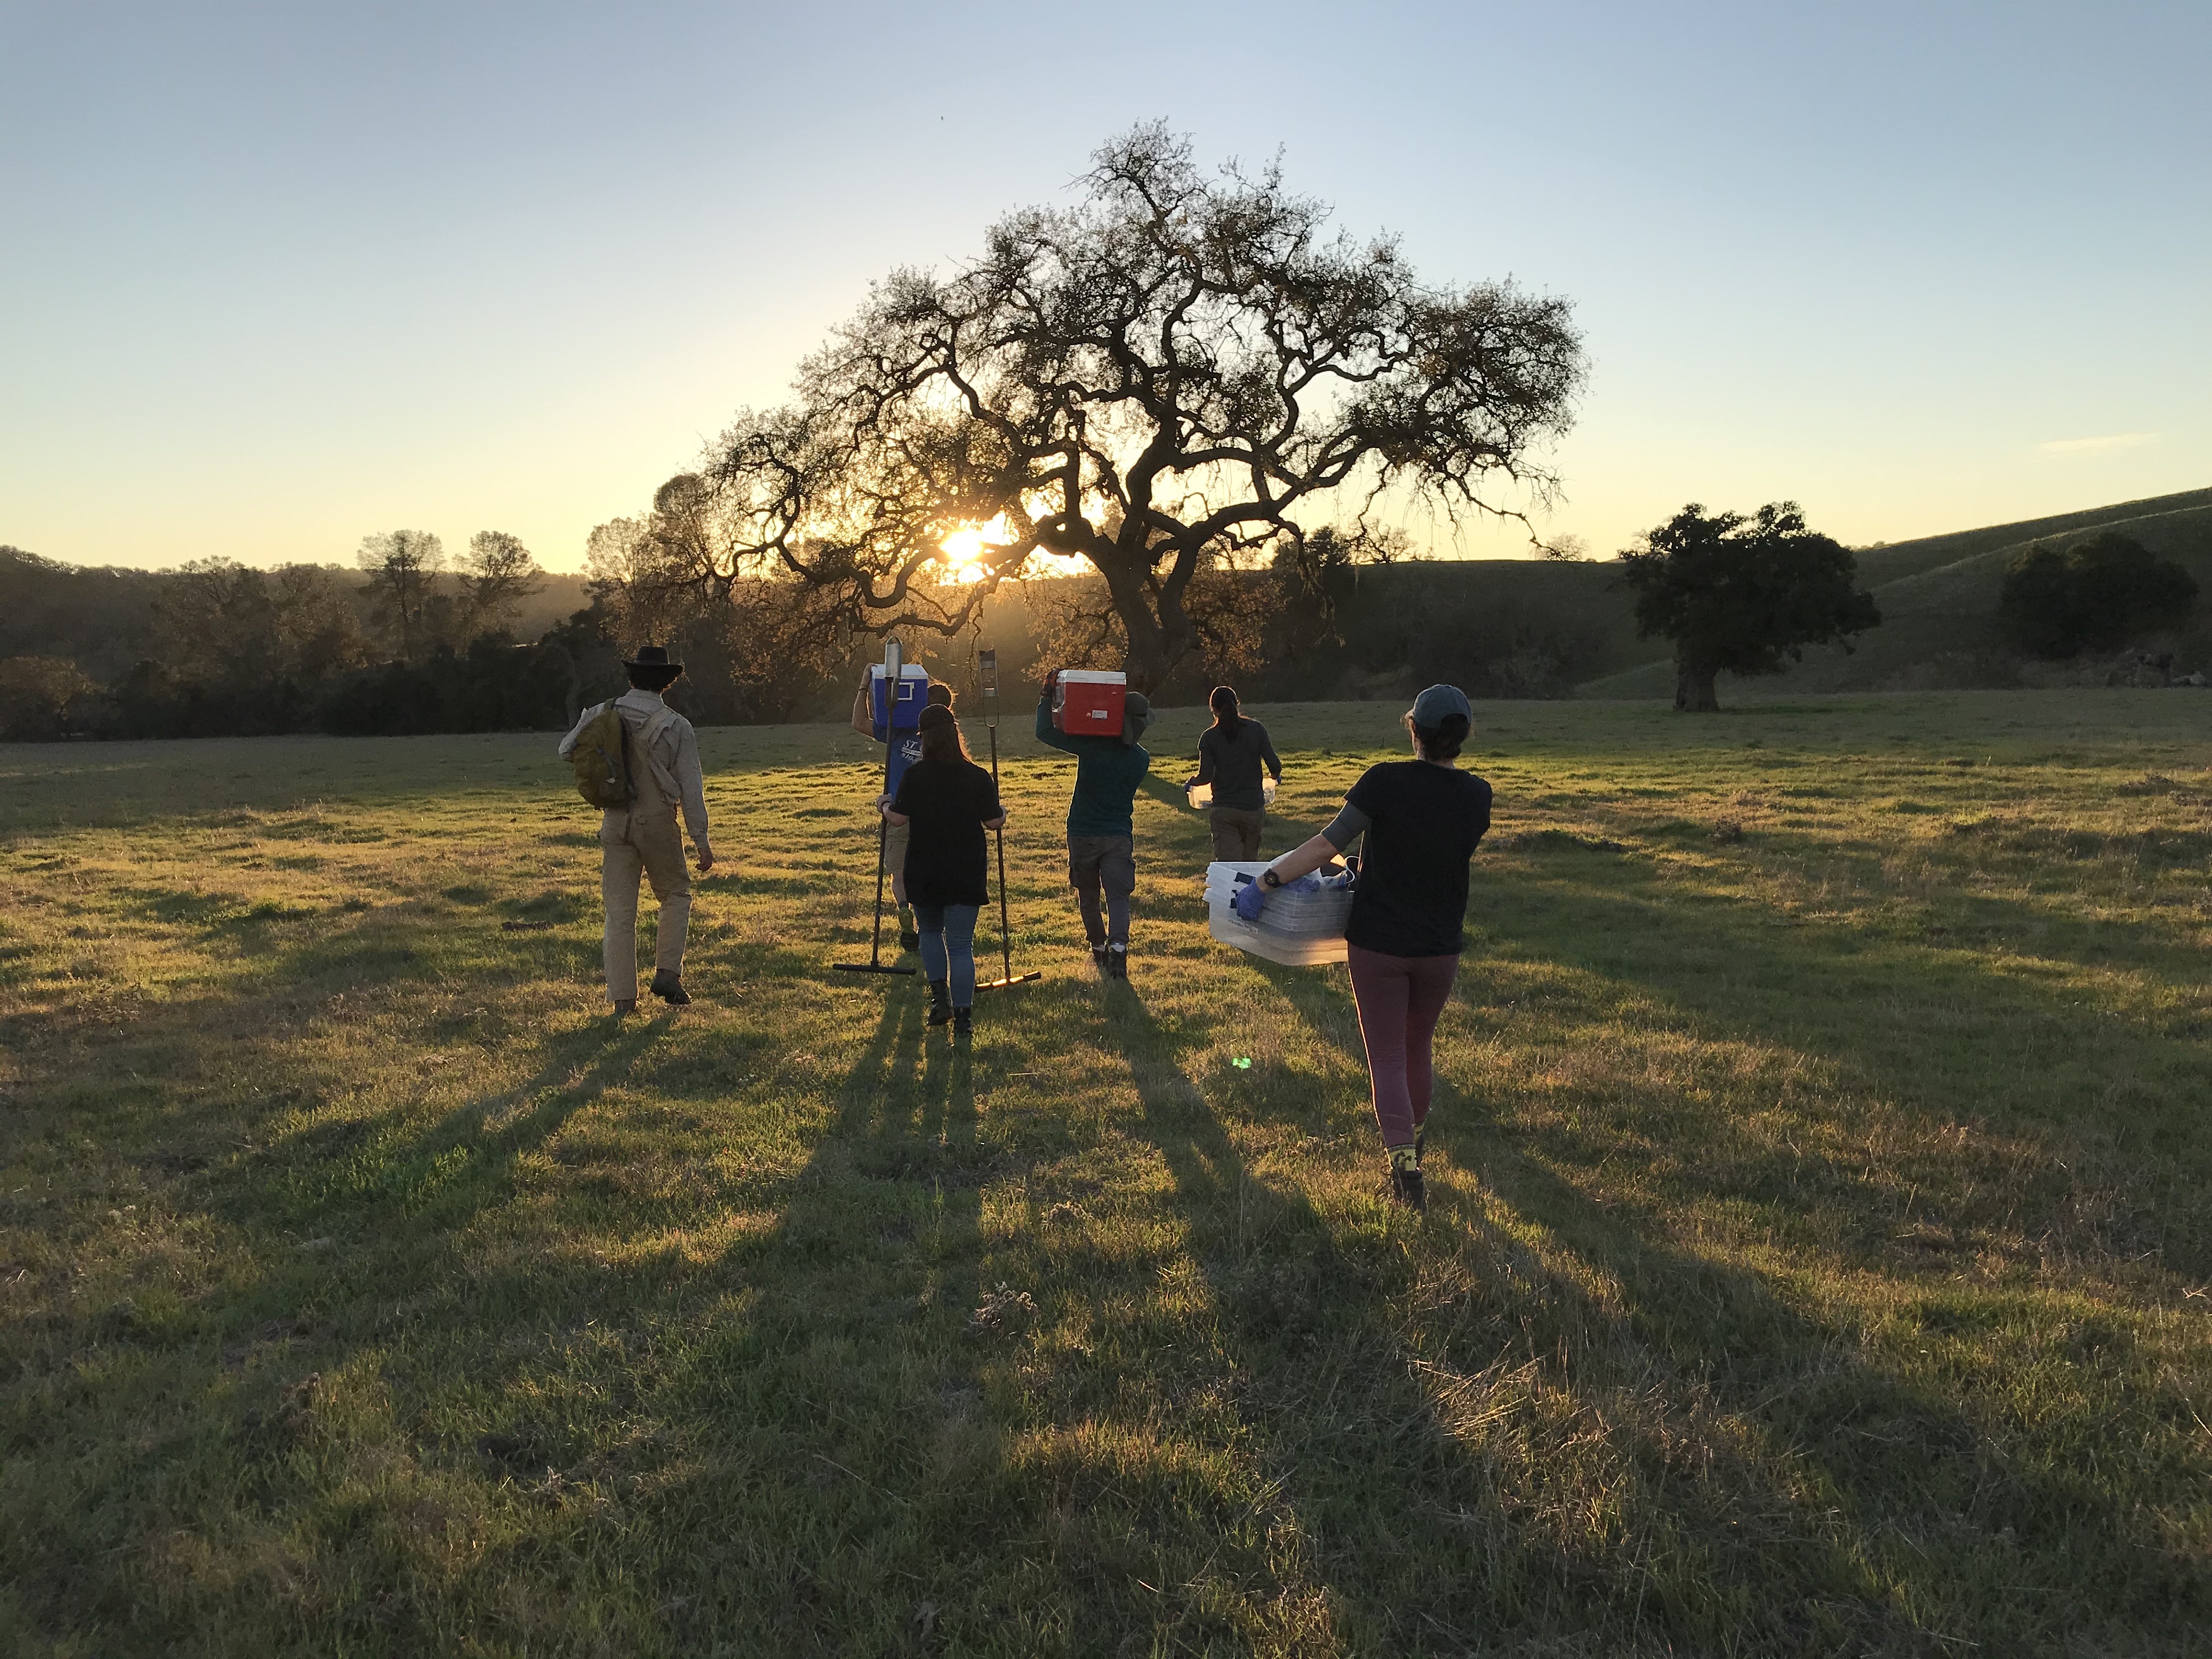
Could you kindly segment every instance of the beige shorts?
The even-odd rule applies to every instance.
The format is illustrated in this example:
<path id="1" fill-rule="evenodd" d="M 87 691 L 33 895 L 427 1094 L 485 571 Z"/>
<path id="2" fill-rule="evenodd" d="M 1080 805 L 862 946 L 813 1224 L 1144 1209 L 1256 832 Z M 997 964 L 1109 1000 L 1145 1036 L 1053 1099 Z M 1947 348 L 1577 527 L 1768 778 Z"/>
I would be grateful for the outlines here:
<path id="1" fill-rule="evenodd" d="M 884 842 L 884 866 L 892 874 L 902 875 L 909 840 L 910 824 L 888 824 Z"/>

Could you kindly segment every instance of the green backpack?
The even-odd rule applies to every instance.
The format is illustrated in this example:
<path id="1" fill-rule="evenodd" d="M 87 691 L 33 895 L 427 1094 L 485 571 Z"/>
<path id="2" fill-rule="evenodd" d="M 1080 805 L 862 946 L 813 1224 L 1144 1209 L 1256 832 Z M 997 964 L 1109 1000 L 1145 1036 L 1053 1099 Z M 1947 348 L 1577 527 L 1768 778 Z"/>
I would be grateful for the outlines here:
<path id="1" fill-rule="evenodd" d="M 612 700 L 593 712 L 580 732 L 570 757 L 579 793 L 589 805 L 616 811 L 631 805 L 636 796 L 631 749 L 625 722 Z M 665 708 L 654 711 L 646 720 L 636 740 L 651 741 L 676 720 L 674 712 Z"/>
<path id="2" fill-rule="evenodd" d="M 578 792 L 589 805 L 605 809 L 619 809 L 629 805 L 635 793 L 630 775 L 624 722 L 611 700 L 588 718 L 578 736 L 570 757 Z"/>

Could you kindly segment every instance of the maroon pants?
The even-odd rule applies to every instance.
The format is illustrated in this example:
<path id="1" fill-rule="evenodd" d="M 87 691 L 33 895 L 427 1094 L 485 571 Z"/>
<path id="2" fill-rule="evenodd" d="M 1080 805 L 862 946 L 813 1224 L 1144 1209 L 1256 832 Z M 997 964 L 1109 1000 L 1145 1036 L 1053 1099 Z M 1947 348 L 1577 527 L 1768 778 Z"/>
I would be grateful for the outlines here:
<path id="1" fill-rule="evenodd" d="M 1387 1147 L 1413 1144 L 1428 1113 L 1432 1090 L 1431 1041 L 1455 980 L 1458 963 L 1457 956 L 1397 957 L 1349 945 L 1348 962 L 1370 1077 L 1375 1112 Z"/>

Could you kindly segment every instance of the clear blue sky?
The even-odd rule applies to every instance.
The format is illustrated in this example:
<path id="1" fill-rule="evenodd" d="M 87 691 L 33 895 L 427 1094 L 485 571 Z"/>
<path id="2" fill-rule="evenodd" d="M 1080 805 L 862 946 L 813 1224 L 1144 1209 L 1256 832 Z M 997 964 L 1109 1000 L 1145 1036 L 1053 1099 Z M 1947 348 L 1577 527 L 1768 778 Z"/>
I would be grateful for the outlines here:
<path id="1" fill-rule="evenodd" d="M 1211 157 L 1284 155 L 1288 177 L 1357 231 L 1393 229 L 1425 275 L 1456 281 L 1507 276 L 1575 301 L 1594 368 L 1579 426 L 1555 453 L 1569 497 L 1547 526 L 1607 552 L 1689 500 L 1740 507 L 1796 496 L 1818 526 L 1861 544 L 2212 483 L 2212 3 L 2163 4 L 1146 5 L 57 3 L 0 0 L 0 540 L 78 563 L 349 562 L 364 533 L 397 527 L 518 532 L 550 568 L 575 568 L 592 525 L 634 510 L 743 404 L 778 401 L 796 362 L 894 265 L 958 260 L 1005 209 L 1057 196 L 1108 134 L 1164 115 Z"/>

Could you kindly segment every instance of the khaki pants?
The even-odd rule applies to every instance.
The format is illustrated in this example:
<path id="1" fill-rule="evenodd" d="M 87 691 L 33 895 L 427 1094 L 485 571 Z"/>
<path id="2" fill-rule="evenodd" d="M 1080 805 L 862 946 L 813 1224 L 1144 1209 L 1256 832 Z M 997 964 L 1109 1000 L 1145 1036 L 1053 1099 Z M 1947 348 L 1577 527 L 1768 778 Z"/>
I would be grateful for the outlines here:
<path id="1" fill-rule="evenodd" d="M 902 906 L 907 902 L 904 881 L 904 869 L 910 838 L 910 824 L 886 826 L 884 853 L 885 868 L 889 874 L 895 897 Z"/>
<path id="2" fill-rule="evenodd" d="M 619 1002 L 637 1000 L 636 937 L 641 876 L 650 881 L 659 908 L 655 955 L 655 969 L 680 974 L 685 946 L 691 901 L 691 884 L 680 832 L 673 809 L 611 811 L 604 814 L 599 836 L 603 848 L 604 963 L 610 1000 Z"/>
<path id="3" fill-rule="evenodd" d="M 1212 809 L 1211 820 L 1214 859 L 1220 861 L 1250 861 L 1258 859 L 1266 823 L 1266 811 L 1218 806 Z"/>

